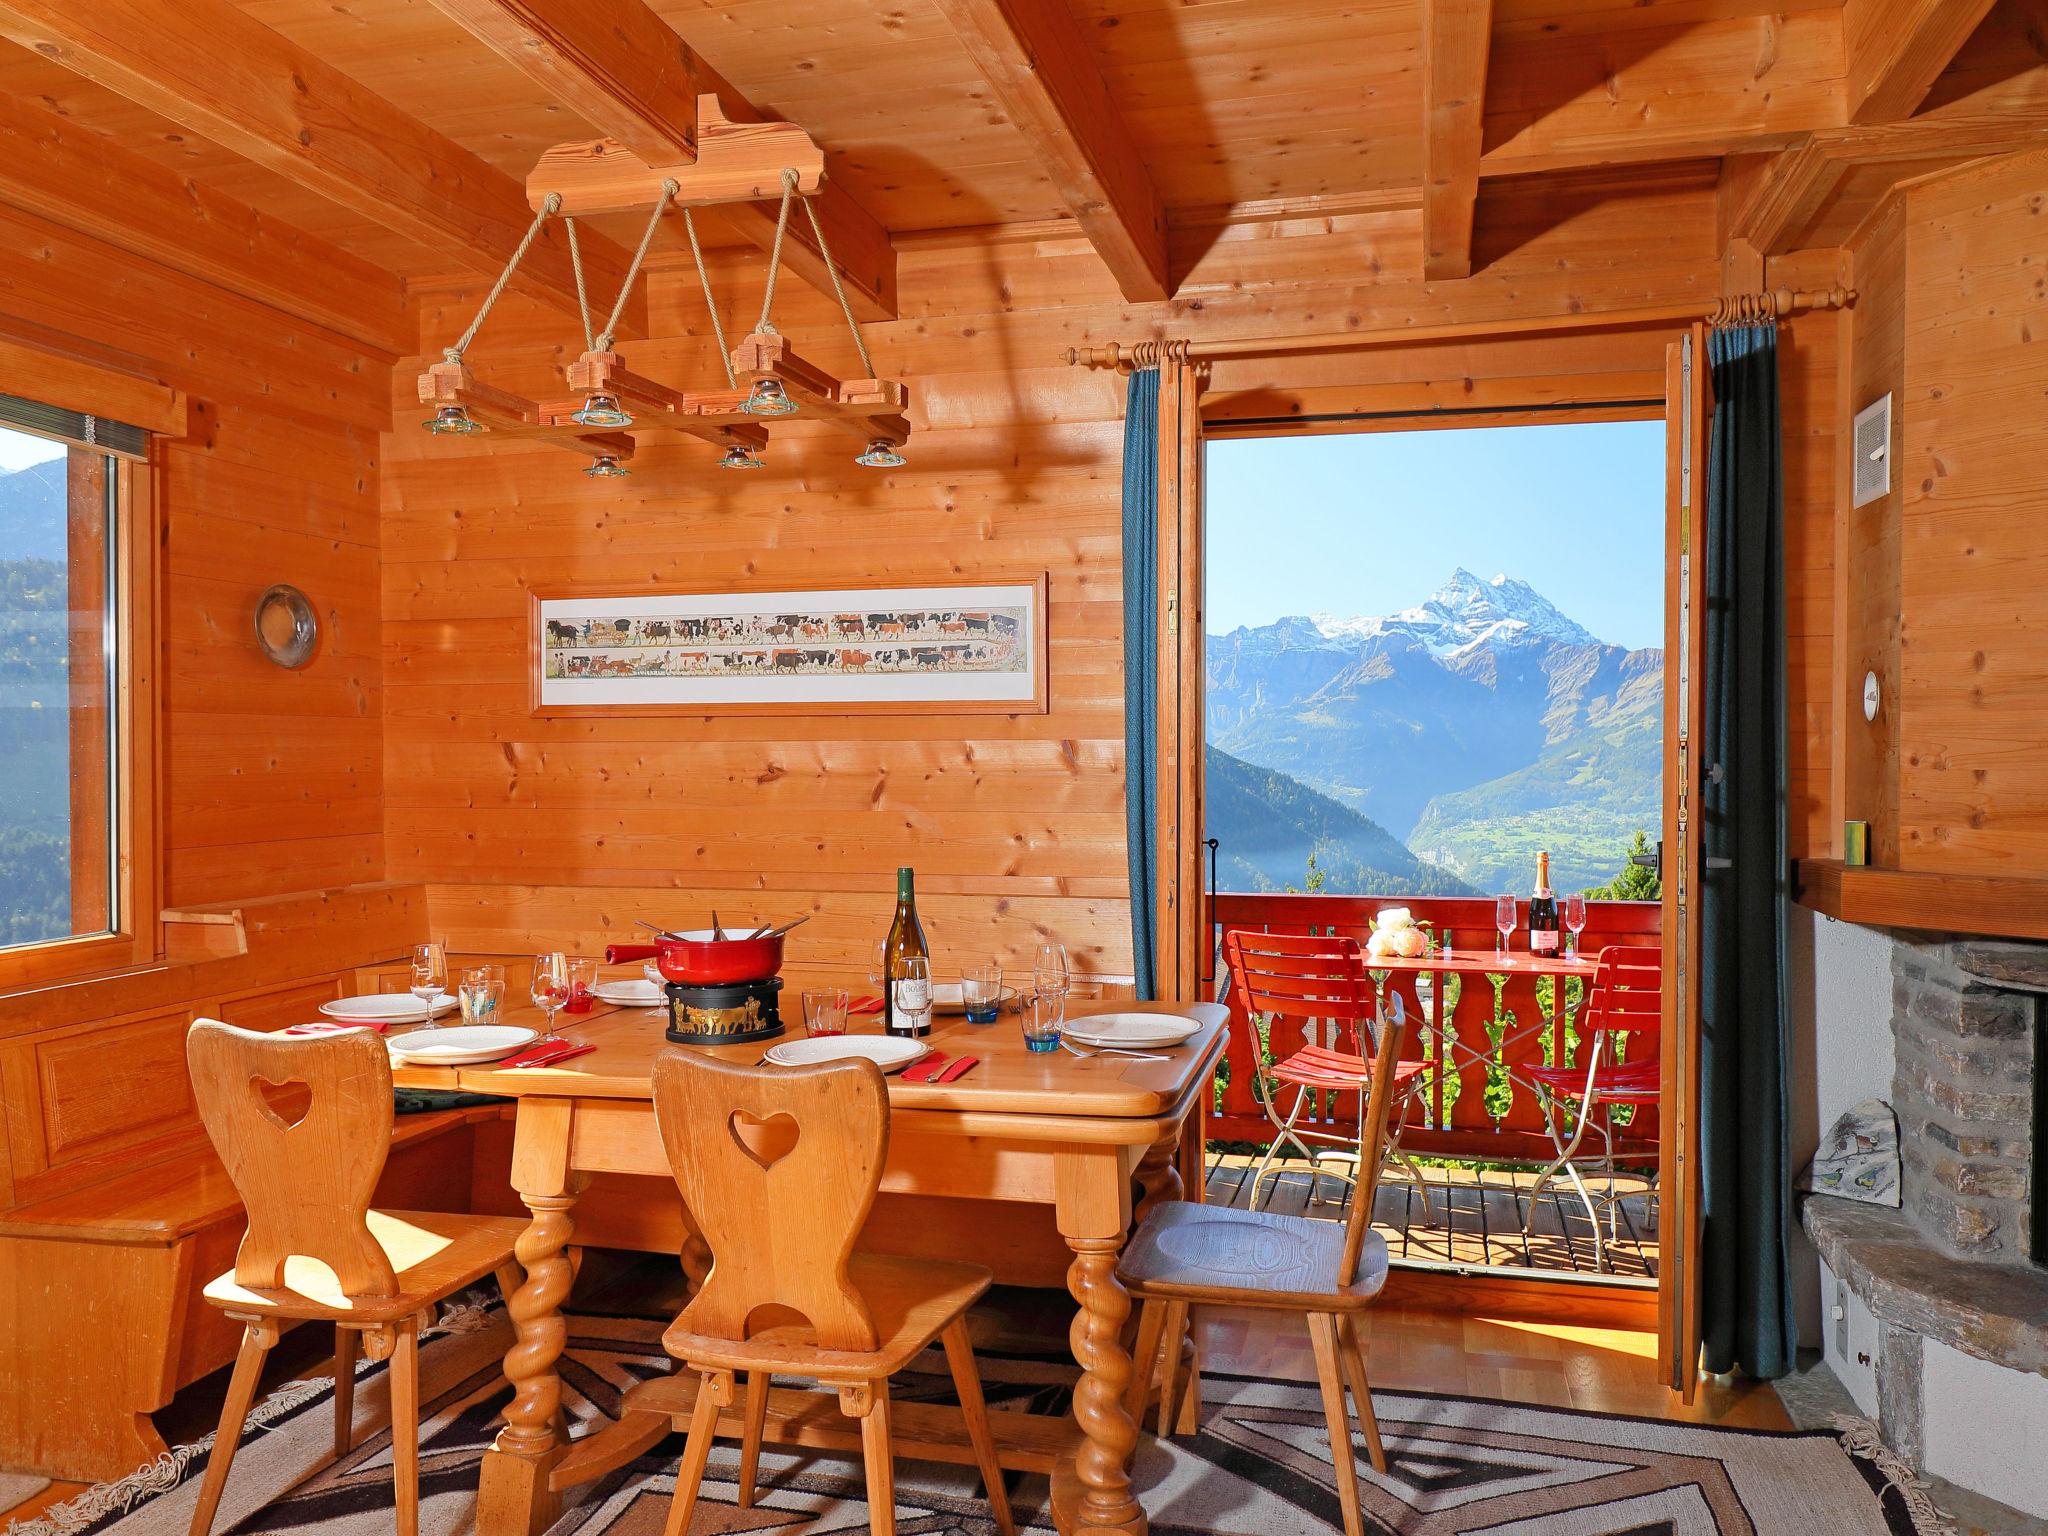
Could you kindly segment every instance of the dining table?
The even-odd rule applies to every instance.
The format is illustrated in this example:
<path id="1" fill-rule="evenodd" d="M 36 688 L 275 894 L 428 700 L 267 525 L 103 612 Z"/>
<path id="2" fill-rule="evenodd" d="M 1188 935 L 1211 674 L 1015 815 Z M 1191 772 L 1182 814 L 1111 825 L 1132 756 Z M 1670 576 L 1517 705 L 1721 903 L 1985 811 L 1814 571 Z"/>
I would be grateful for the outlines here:
<path id="1" fill-rule="evenodd" d="M 1079 1374 L 1068 1416 L 995 1411 L 998 1457 L 1006 1467 L 1050 1475 L 1054 1524 L 1064 1536 L 1143 1536 L 1148 1526 L 1129 1474 L 1139 1435 L 1127 1395 L 1134 1371 L 1124 1338 L 1132 1304 L 1115 1271 L 1135 1215 L 1154 1201 L 1201 1194 L 1204 1121 L 1228 1027 L 1218 1003 L 1073 1001 L 1073 1019 L 1114 1010 L 1180 1014 L 1199 1025 L 1185 1044 L 1139 1056 L 1028 1051 L 1013 1014 L 990 1026 L 939 1016 L 927 1044 L 950 1057 L 975 1056 L 974 1068 L 944 1084 L 888 1078 L 891 1119 L 882 1195 L 930 1203 L 934 1221 L 1016 1226 L 1019 1207 L 1048 1208 L 1065 1256 L 1064 1281 L 1077 1306 L 1067 1340 Z M 688 1372 L 656 1378 L 629 1392 L 616 1421 L 570 1440 L 562 1408 L 567 1299 L 574 1279 L 578 1197 L 595 1178 L 637 1175 L 672 1181 L 653 1107 L 652 1064 L 664 1049 L 699 1051 L 729 1061 L 762 1062 L 764 1045 L 671 1045 L 662 1009 L 597 1007 L 556 1019 L 557 1032 L 595 1048 L 551 1067 L 394 1065 L 395 1086 L 497 1095 L 515 1101 L 510 1182 L 531 1218 L 515 1249 L 525 1277 L 507 1303 L 513 1334 L 503 1365 L 514 1392 L 482 1469 L 477 1506 L 478 1536 L 535 1536 L 557 1518 L 564 1493 L 642 1455 L 691 1410 L 697 1382 Z M 858 1439 L 823 1395 L 777 1387 L 770 1395 L 768 1441 L 858 1451 Z M 958 1409 L 906 1403 L 897 1432 L 900 1453 L 971 1464 L 971 1452 Z M 710 1256 L 686 1233 L 680 1255 L 685 1273 L 700 1281 Z M 539 1023 L 538 1012 L 507 1007 L 504 1023 Z M 728 1410 L 719 1431 L 737 1437 L 740 1421 Z M 879 1034 L 879 1022 L 855 1020 L 855 1030 Z"/>

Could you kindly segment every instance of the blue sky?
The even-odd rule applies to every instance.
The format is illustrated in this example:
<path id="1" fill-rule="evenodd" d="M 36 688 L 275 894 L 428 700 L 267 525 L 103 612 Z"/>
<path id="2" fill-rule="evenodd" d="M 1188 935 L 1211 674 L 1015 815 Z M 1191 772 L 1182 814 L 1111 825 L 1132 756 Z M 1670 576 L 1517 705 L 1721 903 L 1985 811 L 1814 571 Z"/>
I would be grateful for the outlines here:
<path id="1" fill-rule="evenodd" d="M 1208 625 L 1215 634 L 1295 613 L 1386 614 L 1420 603 L 1459 565 L 1486 579 L 1499 572 L 1522 579 L 1603 640 L 1632 648 L 1662 645 L 1664 425 L 1653 421 L 1428 430 L 1217 441 L 1207 449 Z"/>
<path id="2" fill-rule="evenodd" d="M 7 473 L 61 456 L 67 451 L 64 444 L 0 426 L 0 473 Z"/>

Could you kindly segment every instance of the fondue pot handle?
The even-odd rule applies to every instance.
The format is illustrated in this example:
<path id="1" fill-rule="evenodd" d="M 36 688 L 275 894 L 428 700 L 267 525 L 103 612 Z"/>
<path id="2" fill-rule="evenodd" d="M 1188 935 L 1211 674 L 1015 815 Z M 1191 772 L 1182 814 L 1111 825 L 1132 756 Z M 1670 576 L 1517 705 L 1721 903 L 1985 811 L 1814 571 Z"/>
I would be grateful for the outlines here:
<path id="1" fill-rule="evenodd" d="M 612 944 L 605 949 L 605 960 L 607 964 L 618 964 L 657 958 L 660 951 L 657 944 Z"/>

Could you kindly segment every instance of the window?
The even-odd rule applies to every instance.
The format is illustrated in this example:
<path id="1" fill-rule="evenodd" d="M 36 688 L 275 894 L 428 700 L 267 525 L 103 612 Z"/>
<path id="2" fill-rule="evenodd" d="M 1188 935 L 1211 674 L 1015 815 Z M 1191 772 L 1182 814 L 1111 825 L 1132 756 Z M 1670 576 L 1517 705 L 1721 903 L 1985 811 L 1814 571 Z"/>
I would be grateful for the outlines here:
<path id="1" fill-rule="evenodd" d="M 154 892 L 133 888 L 153 863 L 146 851 L 155 829 L 144 812 L 153 765 L 145 752 L 154 710 L 137 711 L 137 685 L 147 680 L 148 584 L 136 579 L 151 554 L 134 509 L 147 506 L 146 434 L 138 428 L 0 394 L 0 985 L 132 963 L 139 936 L 154 942 Z"/>

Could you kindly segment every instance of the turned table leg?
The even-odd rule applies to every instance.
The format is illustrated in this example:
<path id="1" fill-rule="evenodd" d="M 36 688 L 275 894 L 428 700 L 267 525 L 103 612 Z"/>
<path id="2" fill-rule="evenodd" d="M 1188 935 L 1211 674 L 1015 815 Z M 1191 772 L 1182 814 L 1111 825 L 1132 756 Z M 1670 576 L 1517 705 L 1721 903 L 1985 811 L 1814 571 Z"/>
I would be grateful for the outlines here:
<path id="1" fill-rule="evenodd" d="M 1056 1213 L 1060 1230 L 1073 1253 L 1067 1284 L 1079 1308 L 1070 1331 L 1071 1347 L 1082 1374 L 1073 1394 L 1074 1415 L 1081 1437 L 1072 1463 L 1055 1469 L 1053 1495 L 1055 1525 L 1064 1536 L 1147 1536 L 1147 1519 L 1130 1486 L 1129 1463 L 1138 1441 L 1138 1429 L 1123 1401 L 1134 1367 L 1122 1336 L 1133 1304 L 1114 1273 L 1130 1221 L 1132 1148 L 1086 1147 L 1057 1152 L 1055 1170 Z"/>
<path id="2" fill-rule="evenodd" d="M 561 1310 L 575 1277 L 568 1248 L 574 1231 L 570 1213 L 578 1191 L 568 1169 L 569 1128 L 574 1106 L 563 1100 L 524 1099 L 520 1102 L 513 1160 L 513 1182 L 533 1218 L 515 1245 L 515 1255 L 526 1277 L 507 1303 L 516 1338 L 506 1354 L 504 1370 L 514 1389 L 502 1429 L 483 1460 L 477 1507 L 478 1536 L 535 1536 L 553 1523 L 560 1510 L 560 1496 L 549 1489 L 549 1474 L 566 1451 L 566 1438 L 560 1433 L 562 1385 L 556 1366 L 566 1346 L 567 1324 Z"/>

